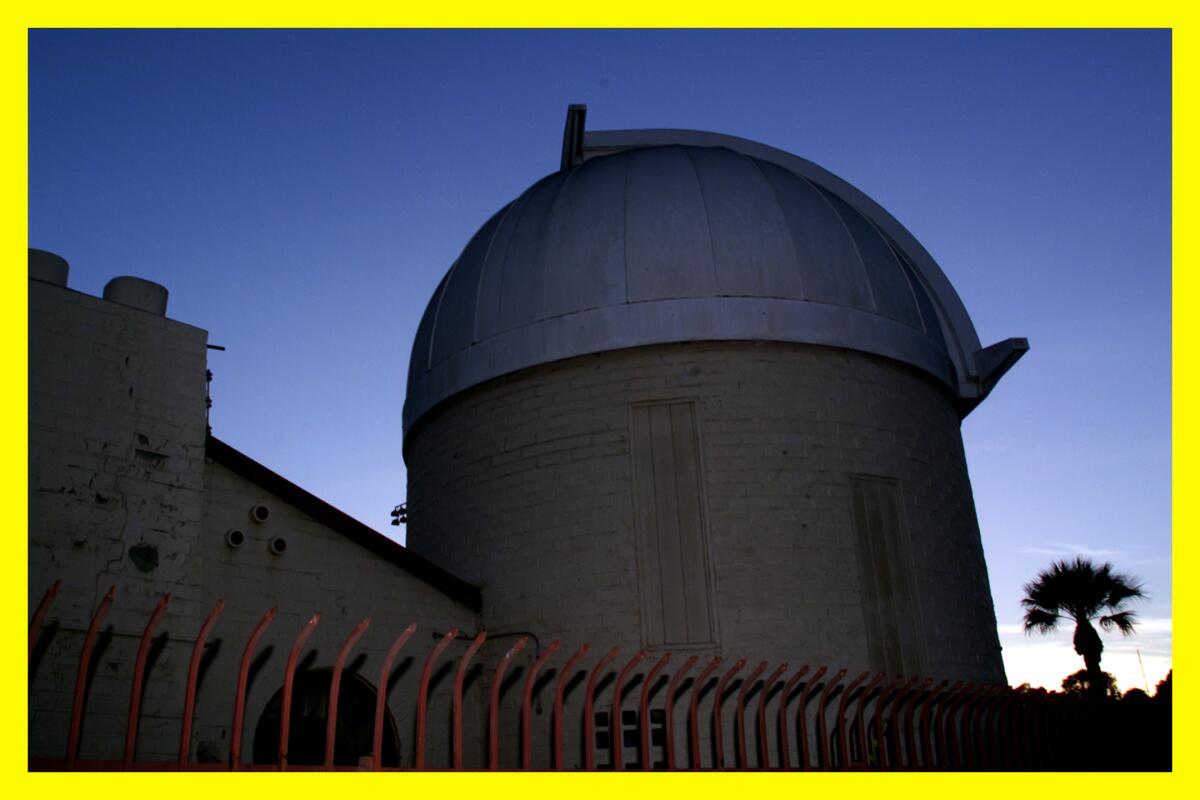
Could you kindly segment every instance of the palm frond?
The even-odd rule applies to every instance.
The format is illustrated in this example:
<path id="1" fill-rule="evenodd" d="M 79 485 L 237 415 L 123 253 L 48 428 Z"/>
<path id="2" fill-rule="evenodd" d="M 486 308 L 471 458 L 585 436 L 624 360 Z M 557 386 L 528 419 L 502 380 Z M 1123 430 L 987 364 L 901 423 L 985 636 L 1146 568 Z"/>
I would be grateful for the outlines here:
<path id="1" fill-rule="evenodd" d="M 1127 600 L 1145 598 L 1146 594 L 1142 585 L 1134 579 L 1128 576 L 1114 573 L 1110 577 L 1111 581 L 1108 592 L 1107 603 L 1110 607 L 1117 607 Z"/>
<path id="2" fill-rule="evenodd" d="M 1119 630 L 1126 636 L 1134 632 L 1136 620 L 1136 612 L 1127 610 L 1109 615 L 1100 617 L 1099 622 L 1101 626 L 1106 632 L 1111 631 L 1114 627 Z"/>
<path id="3" fill-rule="evenodd" d="M 1039 607 L 1028 607 L 1024 616 L 1024 628 L 1027 634 L 1035 629 L 1040 633 L 1047 633 L 1055 630 L 1061 619 L 1060 615 Z"/>
<path id="4" fill-rule="evenodd" d="M 1071 559 L 1055 561 L 1024 586 L 1025 597 L 1020 601 L 1025 611 L 1024 627 L 1027 633 L 1034 630 L 1045 633 L 1054 630 L 1062 620 L 1069 618 L 1079 625 L 1089 624 L 1098 618 L 1102 629 L 1110 630 L 1114 627 L 1126 634 L 1133 631 L 1135 615 L 1123 607 L 1125 601 L 1146 597 L 1140 582 L 1130 576 L 1116 572 L 1111 563 L 1106 562 L 1098 565 L 1083 556 Z"/>

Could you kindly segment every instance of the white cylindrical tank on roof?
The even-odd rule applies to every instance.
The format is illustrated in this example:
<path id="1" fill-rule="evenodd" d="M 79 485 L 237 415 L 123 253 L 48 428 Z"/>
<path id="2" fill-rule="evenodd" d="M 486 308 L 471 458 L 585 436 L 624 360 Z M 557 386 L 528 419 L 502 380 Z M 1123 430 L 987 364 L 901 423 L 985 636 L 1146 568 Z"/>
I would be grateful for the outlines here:
<path id="1" fill-rule="evenodd" d="M 63 257 L 51 252 L 29 247 L 28 254 L 29 278 L 63 287 L 67 287 L 69 271 L 69 264 Z"/>
<path id="2" fill-rule="evenodd" d="M 165 316 L 168 302 L 168 290 L 162 285 L 140 278 L 129 276 L 115 277 L 107 283 L 103 292 L 103 299 L 160 316 Z"/>

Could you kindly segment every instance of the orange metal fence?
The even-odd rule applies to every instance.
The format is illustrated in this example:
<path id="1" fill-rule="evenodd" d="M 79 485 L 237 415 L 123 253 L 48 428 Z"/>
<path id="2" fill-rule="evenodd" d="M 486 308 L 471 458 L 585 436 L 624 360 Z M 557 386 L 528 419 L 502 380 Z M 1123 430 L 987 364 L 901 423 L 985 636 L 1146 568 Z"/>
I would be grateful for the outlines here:
<path id="1" fill-rule="evenodd" d="M 589 643 L 567 654 L 556 640 L 540 650 L 524 674 L 519 718 L 502 719 L 499 703 L 505 674 L 529 641 L 522 635 L 493 666 L 486 723 L 488 769 L 501 768 L 500 741 L 504 733 L 520 737 L 519 768 L 532 769 L 535 732 L 531 712 L 538 675 L 552 660 L 561 662 L 555 684 L 550 742 L 542 742 L 555 769 L 567 768 L 564 752 L 567 688 L 587 673 L 583 694 L 570 700 L 583 706 L 582 763 L 586 769 L 946 770 L 1063 770 L 1170 769 L 1170 707 L 1162 703 L 1101 702 L 1000 686 L 876 674 L 805 664 L 797 666 L 715 657 L 700 666 L 696 655 L 677 661 L 674 654 L 639 651 L 622 658 L 618 647 L 609 648 L 588 669 Z M 247 677 L 260 639 L 276 617 L 276 609 L 267 610 L 247 635 L 238 670 L 228 758 L 215 763 L 196 761 L 191 755 L 198 672 L 205 643 L 225 608 L 218 600 L 194 637 L 182 707 L 181 735 L 176 760 L 135 760 L 140 704 L 152 637 L 171 599 L 165 594 L 151 613 L 139 643 L 130 692 L 123 755 L 121 759 L 81 759 L 79 744 L 90 665 L 99 630 L 115 599 L 115 586 L 100 601 L 84 637 L 74 687 L 66 752 L 60 758 L 29 758 L 31 770 L 315 770 L 462 769 L 463 762 L 464 677 L 488 634 L 479 631 L 459 658 L 453 685 L 449 764 L 430 765 L 427 760 L 429 682 L 435 666 L 460 634 L 456 628 L 442 633 L 425 655 L 415 700 L 414 754 L 409 764 L 386 766 L 382 757 L 386 690 L 376 693 L 371 755 L 353 766 L 335 765 L 340 679 L 349 655 L 371 622 L 365 618 L 348 633 L 337 653 L 330 679 L 322 764 L 289 765 L 289 738 L 296 671 L 303 646 L 321 620 L 316 613 L 296 633 L 285 665 L 277 751 L 271 763 L 247 763 L 243 755 Z M 31 660 L 60 585 L 57 581 L 46 593 L 32 618 L 29 634 Z M 418 628 L 415 621 L 398 634 L 384 657 L 378 686 L 386 687 L 392 664 Z M 597 712 L 597 687 L 615 675 L 608 705 Z M 676 736 L 679 714 L 686 714 L 686 741 Z M 637 682 L 636 712 L 623 707 Z M 707 714 L 701 710 L 701 697 L 712 692 Z M 626 746 L 637 751 L 637 760 L 625 760 Z M 607 720 L 607 731 L 597 730 L 597 717 Z M 732 727 L 722 722 L 732 712 Z"/>

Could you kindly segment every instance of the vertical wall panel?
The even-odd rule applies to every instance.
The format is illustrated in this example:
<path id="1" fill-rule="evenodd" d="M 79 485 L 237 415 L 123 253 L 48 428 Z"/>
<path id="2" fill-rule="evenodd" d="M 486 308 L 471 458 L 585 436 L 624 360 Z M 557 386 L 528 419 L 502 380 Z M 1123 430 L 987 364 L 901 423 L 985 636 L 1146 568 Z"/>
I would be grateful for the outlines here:
<path id="1" fill-rule="evenodd" d="M 681 556 L 681 538 L 684 534 L 680 518 L 679 481 L 674 456 L 670 405 L 657 405 L 646 409 L 650 416 L 651 441 L 650 446 L 654 477 L 654 512 L 653 527 L 649 529 L 650 561 L 657 564 L 657 570 L 649 569 L 648 574 L 651 580 L 658 584 L 651 591 L 657 595 L 662 618 L 662 625 L 667 641 L 686 641 L 686 603 L 684 595 L 685 576 Z M 652 615 L 655 610 L 652 605 L 645 610 Z"/>
<path id="2" fill-rule="evenodd" d="M 919 611 L 915 591 L 911 550 L 900 509 L 898 485 L 895 480 L 856 475 L 850 477 L 851 497 L 862 588 L 862 600 L 872 669 L 892 675 L 923 674 L 925 660 L 917 642 L 917 622 Z"/>
<path id="3" fill-rule="evenodd" d="M 694 403 L 684 401 L 634 406 L 631 413 L 635 525 L 637 539 L 643 634 L 649 646 L 712 643 L 711 585 L 708 569 Z"/>
<path id="4" fill-rule="evenodd" d="M 642 632 L 647 642 L 661 642 L 665 640 L 659 594 L 657 542 L 647 540 L 657 537 L 656 515 L 654 511 L 655 486 L 650 411 L 648 407 L 635 407 L 631 415 L 631 436 L 633 451 L 633 472 L 634 522 L 637 533 L 637 557 L 639 569 L 640 611 Z"/>

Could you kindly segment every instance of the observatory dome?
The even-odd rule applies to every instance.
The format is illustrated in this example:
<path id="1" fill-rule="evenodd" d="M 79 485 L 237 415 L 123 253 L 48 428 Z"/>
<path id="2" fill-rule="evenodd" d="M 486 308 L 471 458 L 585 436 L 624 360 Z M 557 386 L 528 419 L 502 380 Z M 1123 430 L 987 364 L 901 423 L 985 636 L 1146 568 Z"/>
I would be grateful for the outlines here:
<path id="1" fill-rule="evenodd" d="M 674 130 L 583 132 L 582 108 L 569 110 L 560 167 L 497 212 L 467 244 L 429 302 L 414 343 L 404 419 L 409 548 L 482 589 L 484 625 L 569 642 L 612 641 L 619 646 L 728 656 L 747 651 L 794 663 L 838 663 L 877 672 L 988 681 L 1003 680 L 995 622 L 961 435 L 961 421 L 1029 345 L 1015 338 L 982 349 L 964 306 L 932 257 L 906 229 L 862 192 L 812 163 L 764 145 L 724 135 Z"/>
<path id="2" fill-rule="evenodd" d="M 701 341 L 774 341 L 835 346 L 880 355 L 909 364 L 936 378 L 958 397 L 963 415 L 986 394 L 975 356 L 980 344 L 965 309 L 939 267 L 912 235 L 861 191 L 812 163 L 770 147 L 731 136 L 687 131 L 592 131 L 573 158 L 564 149 L 564 168 L 538 181 L 487 221 L 468 243 L 437 288 L 421 320 L 412 351 L 404 417 L 405 431 L 441 400 L 503 374 L 580 355 L 655 344 Z"/>

